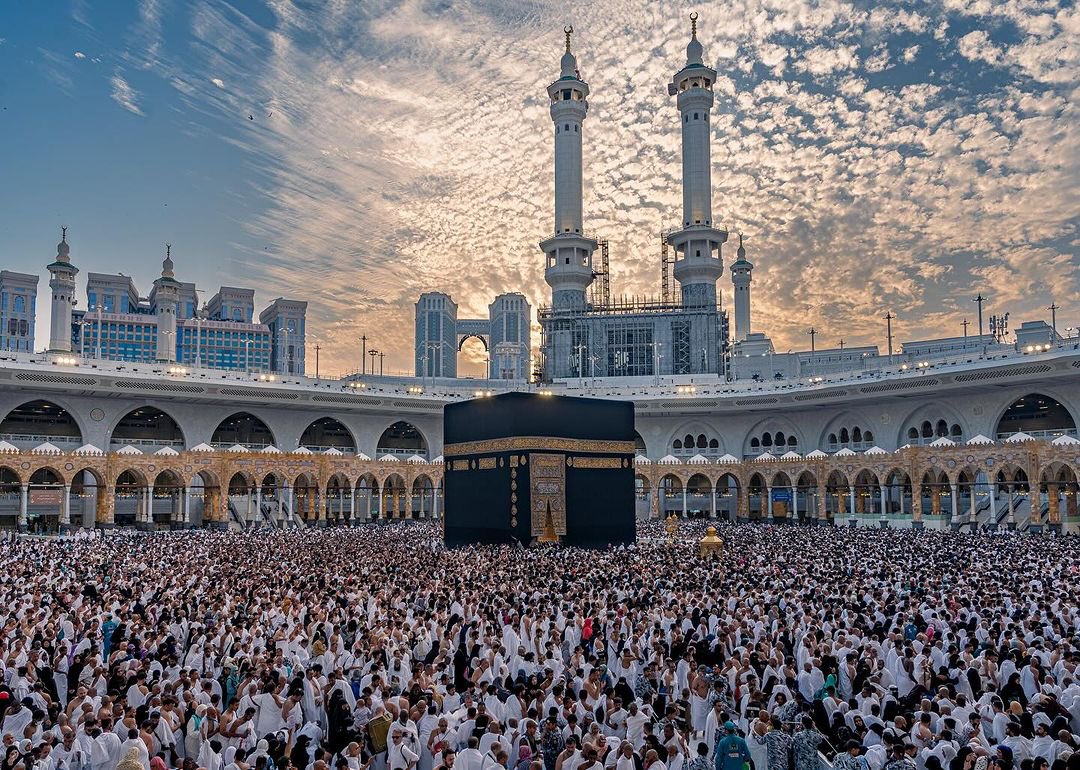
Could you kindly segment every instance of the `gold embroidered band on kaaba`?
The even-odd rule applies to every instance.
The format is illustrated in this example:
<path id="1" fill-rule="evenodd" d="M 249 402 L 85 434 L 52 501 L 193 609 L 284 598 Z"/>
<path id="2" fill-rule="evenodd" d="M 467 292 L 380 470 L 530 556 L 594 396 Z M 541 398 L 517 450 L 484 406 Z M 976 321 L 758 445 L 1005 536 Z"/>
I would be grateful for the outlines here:
<path id="1" fill-rule="evenodd" d="M 480 454 L 529 450 L 546 450 L 566 452 L 583 453 L 631 454 L 635 452 L 635 441 L 605 441 L 552 437 L 513 437 L 506 438 L 448 444 L 444 446 L 444 456 L 448 458 Z"/>

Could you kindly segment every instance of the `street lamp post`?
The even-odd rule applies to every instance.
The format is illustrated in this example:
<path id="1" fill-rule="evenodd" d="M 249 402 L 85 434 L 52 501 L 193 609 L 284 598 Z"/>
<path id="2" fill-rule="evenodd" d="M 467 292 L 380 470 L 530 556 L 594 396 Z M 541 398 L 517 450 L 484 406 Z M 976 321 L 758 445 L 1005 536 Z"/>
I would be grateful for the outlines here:
<path id="1" fill-rule="evenodd" d="M 81 358 L 86 359 L 86 340 L 87 330 L 93 326 L 93 322 L 84 320 L 80 324 L 81 330 L 80 337 Z"/>
<path id="2" fill-rule="evenodd" d="M 361 365 L 361 373 L 362 375 L 366 373 L 366 343 L 367 339 L 366 335 L 361 335 L 360 340 L 362 344 Z"/>
<path id="3" fill-rule="evenodd" d="M 893 352 L 892 340 L 891 321 L 895 319 L 895 315 L 888 311 L 884 318 L 887 323 L 887 351 L 889 363 L 891 364 Z"/>
<path id="4" fill-rule="evenodd" d="M 424 356 L 424 379 L 426 380 L 429 367 L 427 362 L 431 362 L 430 368 L 432 381 L 431 385 L 434 389 L 437 365 L 436 362 L 441 360 L 441 350 L 443 346 L 443 342 L 439 341 L 426 341 L 426 352 Z M 439 350 L 440 358 L 438 359 L 432 357 L 435 350 Z"/>
<path id="5" fill-rule="evenodd" d="M 250 347 L 253 342 L 250 338 L 245 338 L 243 341 L 245 346 L 244 367 L 245 374 L 250 371 L 250 355 L 249 353 Z"/>
<path id="6" fill-rule="evenodd" d="M 375 365 L 375 360 L 379 353 L 376 349 L 372 349 L 368 351 L 368 355 L 371 357 L 372 363 L 371 365 L 372 375 L 374 375 Z"/>
<path id="7" fill-rule="evenodd" d="M 1056 310 L 1061 308 L 1055 304 L 1057 303 L 1052 300 L 1051 305 L 1047 309 L 1051 311 L 1052 315 L 1052 326 L 1053 340 L 1056 345 L 1057 338 L 1058 336 L 1056 330 Z"/>
<path id="8" fill-rule="evenodd" d="M 380 377 L 383 376 L 383 361 L 385 354 L 381 352 L 379 354 L 379 371 Z"/>
<path id="9" fill-rule="evenodd" d="M 320 363 L 319 359 L 321 347 L 319 344 L 315 344 L 316 362 L 316 379 L 320 379 L 320 371 L 319 367 Z"/>
<path id="10" fill-rule="evenodd" d="M 578 355 L 578 378 L 584 378 L 584 354 L 587 347 L 583 344 L 580 343 L 574 347 Z"/>
<path id="11" fill-rule="evenodd" d="M 982 337 L 984 332 L 983 321 L 983 304 L 987 298 L 985 298 L 979 293 L 976 298 L 971 301 L 977 303 L 978 309 L 978 316 L 979 336 Z"/>

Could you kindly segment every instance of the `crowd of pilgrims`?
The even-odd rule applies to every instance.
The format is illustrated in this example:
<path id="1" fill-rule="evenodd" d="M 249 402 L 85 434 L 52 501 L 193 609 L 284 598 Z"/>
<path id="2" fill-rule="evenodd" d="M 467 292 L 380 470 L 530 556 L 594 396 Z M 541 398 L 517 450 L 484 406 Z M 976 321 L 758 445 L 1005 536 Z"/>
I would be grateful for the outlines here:
<path id="1" fill-rule="evenodd" d="M 698 558 L 699 531 L 686 523 L 673 543 L 657 524 L 640 524 L 638 544 L 604 551 L 482 546 L 446 550 L 436 524 L 403 523 L 288 532 L 132 534 L 7 542 L 0 549 L 2 770 L 337 770 L 817 770 L 830 764 L 837 770 L 1078 770 L 1080 766 L 1080 543 L 1069 537 L 719 525 L 726 544 L 722 557 Z"/>

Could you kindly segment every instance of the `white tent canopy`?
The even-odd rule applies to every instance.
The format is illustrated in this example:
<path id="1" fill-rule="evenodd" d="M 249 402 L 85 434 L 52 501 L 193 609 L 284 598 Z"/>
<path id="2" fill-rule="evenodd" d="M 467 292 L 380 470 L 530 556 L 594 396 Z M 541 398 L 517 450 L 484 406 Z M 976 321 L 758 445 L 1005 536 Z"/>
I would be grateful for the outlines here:
<path id="1" fill-rule="evenodd" d="M 1051 444 L 1059 446 L 1080 444 L 1080 440 L 1070 435 L 1061 435 L 1051 441 Z"/>
<path id="2" fill-rule="evenodd" d="M 1034 437 L 1024 432 L 1017 432 L 1003 439 L 1005 443 L 1019 443 L 1034 440 Z"/>

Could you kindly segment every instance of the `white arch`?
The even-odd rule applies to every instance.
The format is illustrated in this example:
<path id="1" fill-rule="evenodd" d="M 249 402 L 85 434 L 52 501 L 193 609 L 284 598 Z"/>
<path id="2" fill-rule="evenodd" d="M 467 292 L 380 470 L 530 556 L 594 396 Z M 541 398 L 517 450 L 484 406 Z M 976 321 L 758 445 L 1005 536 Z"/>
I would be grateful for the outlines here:
<path id="1" fill-rule="evenodd" d="M 805 439 L 801 430 L 797 428 L 794 422 L 786 416 L 778 415 L 773 415 L 760 420 L 744 434 L 742 445 L 742 451 L 744 455 L 752 453 L 759 454 L 767 448 L 763 447 L 754 450 L 750 449 L 750 443 L 753 438 L 758 438 L 767 430 L 771 435 L 779 431 L 788 436 L 795 435 L 800 449 L 806 448 Z"/>
<path id="2" fill-rule="evenodd" d="M 895 446 L 902 446 L 911 442 L 906 433 L 912 427 L 920 428 L 922 421 L 928 421 L 934 426 L 938 420 L 944 419 L 950 425 L 959 424 L 964 436 L 970 436 L 972 431 L 966 420 L 952 407 L 937 400 L 921 404 L 912 410 L 899 424 Z"/>

